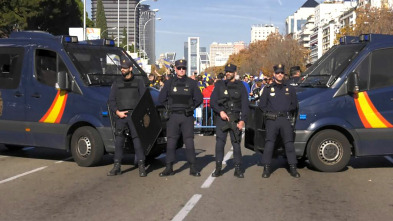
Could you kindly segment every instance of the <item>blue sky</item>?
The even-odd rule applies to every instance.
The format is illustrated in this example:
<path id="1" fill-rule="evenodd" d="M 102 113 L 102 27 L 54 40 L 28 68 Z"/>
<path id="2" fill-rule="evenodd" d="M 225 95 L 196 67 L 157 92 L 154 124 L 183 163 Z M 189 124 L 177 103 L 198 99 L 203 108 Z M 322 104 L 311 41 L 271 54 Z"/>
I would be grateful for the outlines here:
<path id="1" fill-rule="evenodd" d="M 286 17 L 292 14 L 304 4 L 307 0 L 159 0 L 157 1 L 149 0 L 142 3 L 150 5 L 150 9 L 160 9 L 156 16 L 163 19 L 160 21 L 156 21 L 156 55 L 158 59 L 159 54 L 167 52 L 177 52 L 176 58 L 183 58 L 184 44 L 189 37 L 200 37 L 200 46 L 209 49 L 210 43 L 215 42 L 224 43 L 228 42 L 243 41 L 248 44 L 250 41 L 250 32 L 252 24 L 273 24 L 279 28 L 280 33 L 285 33 L 285 21 Z M 87 10 L 90 17 L 91 11 L 91 0 L 86 0 Z"/>

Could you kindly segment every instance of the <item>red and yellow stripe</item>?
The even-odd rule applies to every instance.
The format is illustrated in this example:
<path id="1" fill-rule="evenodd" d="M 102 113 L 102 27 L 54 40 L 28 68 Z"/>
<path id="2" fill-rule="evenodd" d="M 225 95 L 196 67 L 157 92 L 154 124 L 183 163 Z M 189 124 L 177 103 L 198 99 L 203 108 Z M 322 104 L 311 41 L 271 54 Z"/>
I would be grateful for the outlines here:
<path id="1" fill-rule="evenodd" d="M 52 103 L 52 104 L 46 113 L 40 120 L 39 122 L 46 123 L 60 123 L 61 119 L 63 115 L 67 100 L 68 94 L 65 90 L 59 90 L 55 98 Z"/>
<path id="2" fill-rule="evenodd" d="M 359 92 L 358 97 L 354 99 L 358 114 L 365 128 L 392 128 L 393 126 L 393 125 L 386 120 L 378 111 L 373 104 L 368 95 L 367 92 Z"/>

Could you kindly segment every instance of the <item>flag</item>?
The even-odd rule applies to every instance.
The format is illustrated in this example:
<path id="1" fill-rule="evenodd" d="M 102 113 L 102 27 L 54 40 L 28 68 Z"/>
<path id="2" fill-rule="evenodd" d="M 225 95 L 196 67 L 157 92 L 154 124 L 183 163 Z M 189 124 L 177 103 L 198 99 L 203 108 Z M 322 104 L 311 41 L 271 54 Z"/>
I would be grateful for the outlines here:
<path id="1" fill-rule="evenodd" d="M 264 78 L 263 72 L 260 70 L 259 77 L 260 80 L 263 80 Z"/>
<path id="2" fill-rule="evenodd" d="M 163 61 L 165 67 L 168 68 L 170 68 L 170 63 L 167 59 L 163 59 L 164 63 Z"/>

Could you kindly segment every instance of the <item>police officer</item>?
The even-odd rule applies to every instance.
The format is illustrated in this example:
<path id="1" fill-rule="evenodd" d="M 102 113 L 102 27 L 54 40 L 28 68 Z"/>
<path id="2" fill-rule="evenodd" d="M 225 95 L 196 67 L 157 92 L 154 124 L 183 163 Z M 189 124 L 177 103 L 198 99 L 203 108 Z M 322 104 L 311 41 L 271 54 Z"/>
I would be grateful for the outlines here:
<path id="1" fill-rule="evenodd" d="M 289 84 L 293 86 L 297 86 L 299 81 L 301 77 L 301 70 L 299 66 L 294 66 L 290 68 L 290 73 Z"/>
<path id="2" fill-rule="evenodd" d="M 160 92 L 159 97 L 159 102 L 167 106 L 169 111 L 169 119 L 167 123 L 167 130 L 166 167 L 164 171 L 159 174 L 161 177 L 166 176 L 174 175 L 173 167 L 173 163 L 175 160 L 175 155 L 176 147 L 181 134 L 182 135 L 186 150 L 186 156 L 190 166 L 190 175 L 195 176 L 200 176 L 200 172 L 196 169 L 196 160 L 194 144 L 194 116 L 193 118 L 194 109 L 202 103 L 203 97 L 197 85 L 197 81 L 193 80 L 186 75 L 187 65 L 187 61 L 183 59 L 175 61 L 175 69 L 176 75 L 172 78 L 165 82 L 164 86 Z"/>
<path id="3" fill-rule="evenodd" d="M 222 175 L 222 163 L 224 155 L 224 149 L 226 142 L 228 132 L 229 132 L 234 151 L 234 160 L 235 166 L 234 177 L 243 178 L 244 176 L 243 172 L 240 167 L 242 162 L 242 157 L 240 145 L 241 136 L 241 131 L 245 124 L 249 108 L 248 94 L 244 84 L 240 81 L 235 79 L 236 71 L 237 67 L 232 64 L 228 64 L 225 66 L 226 80 L 216 81 L 215 88 L 212 93 L 210 103 L 216 115 L 219 115 L 216 118 L 216 169 L 212 174 L 213 178 Z M 228 129 L 231 124 L 233 126 Z"/>
<path id="4" fill-rule="evenodd" d="M 290 168 L 290 175 L 297 178 L 301 176 L 296 169 L 297 160 L 294 145 L 294 139 L 293 130 L 290 119 L 297 108 L 298 103 L 295 88 L 284 81 L 284 65 L 279 64 L 274 66 L 274 81 L 272 84 L 265 86 L 261 96 L 261 100 L 259 106 L 265 115 L 266 123 L 266 139 L 264 152 L 262 158 L 262 163 L 264 166 L 264 170 L 262 176 L 264 178 L 268 178 L 271 173 L 271 168 L 270 166 L 275 142 L 278 135 L 281 135 L 285 149 L 287 158 Z"/>
<path id="5" fill-rule="evenodd" d="M 131 119 L 131 115 L 133 110 L 144 93 L 146 88 L 143 81 L 135 78 L 132 72 L 132 62 L 127 58 L 121 61 L 121 69 L 122 77 L 115 80 L 112 86 L 108 102 L 110 110 L 115 114 L 115 145 L 114 168 L 106 175 L 112 176 L 121 174 L 121 162 L 123 155 L 123 147 L 125 142 L 127 130 L 131 134 L 136 156 L 138 161 L 139 173 L 140 177 L 145 177 L 147 175 L 145 169 L 145 157 L 141 142 L 134 125 Z"/>

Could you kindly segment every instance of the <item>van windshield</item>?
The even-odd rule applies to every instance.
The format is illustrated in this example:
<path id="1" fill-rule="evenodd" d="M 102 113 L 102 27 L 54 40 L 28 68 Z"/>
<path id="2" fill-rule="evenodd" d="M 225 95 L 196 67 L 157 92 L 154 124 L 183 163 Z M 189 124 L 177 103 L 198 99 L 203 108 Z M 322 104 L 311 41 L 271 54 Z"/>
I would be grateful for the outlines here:
<path id="1" fill-rule="evenodd" d="M 106 86 L 111 85 L 115 78 L 121 75 L 120 66 L 120 61 L 124 59 L 133 61 L 133 59 L 129 56 L 122 50 L 120 48 L 103 46 L 92 45 L 68 44 L 65 49 L 81 76 L 86 85 L 99 86 Z M 133 72 L 138 69 L 134 68 Z"/>
<path id="2" fill-rule="evenodd" d="M 332 85 L 351 62 L 358 54 L 364 48 L 365 44 L 352 44 L 348 45 L 340 45 L 334 46 L 327 52 L 315 63 L 304 73 L 305 75 L 304 79 L 299 86 L 302 87 L 328 87 Z"/>

